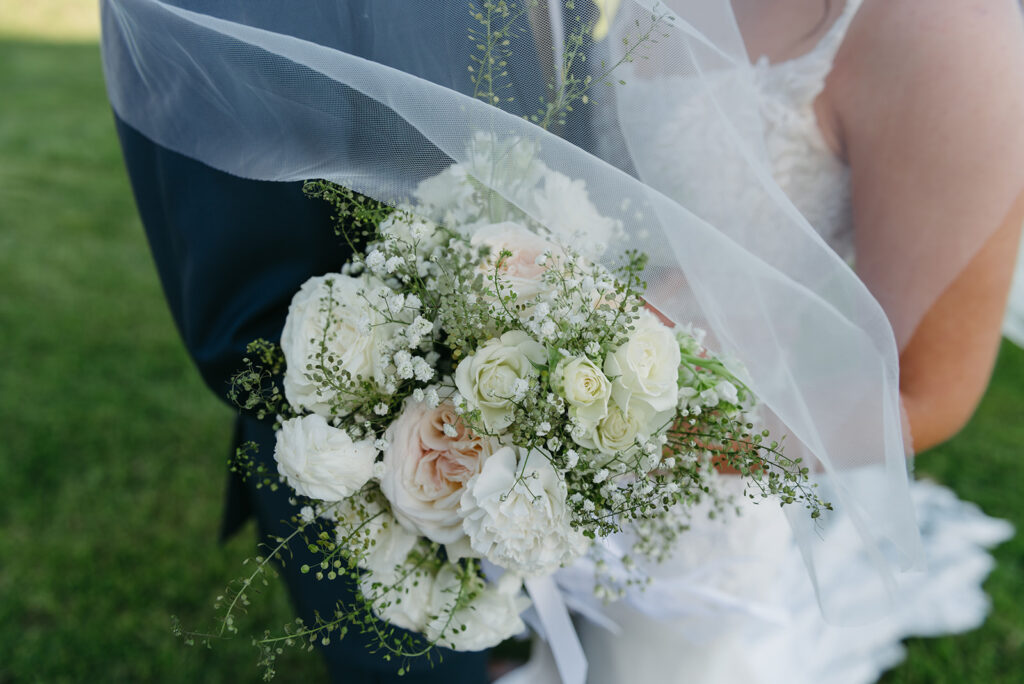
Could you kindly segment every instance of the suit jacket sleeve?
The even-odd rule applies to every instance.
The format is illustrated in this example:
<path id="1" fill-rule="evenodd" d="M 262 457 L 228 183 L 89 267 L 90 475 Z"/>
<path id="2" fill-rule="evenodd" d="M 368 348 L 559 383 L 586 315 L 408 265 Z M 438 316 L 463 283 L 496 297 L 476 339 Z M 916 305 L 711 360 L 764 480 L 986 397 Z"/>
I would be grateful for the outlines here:
<path id="1" fill-rule="evenodd" d="M 291 298 L 308 277 L 340 269 L 350 255 L 331 228 L 328 204 L 303 196 L 300 183 L 282 183 L 248 180 L 224 173 L 161 147 L 118 119 L 117 128 L 137 205 L 173 318 L 188 350 L 208 386 L 220 397 L 225 399 L 231 376 L 240 369 L 247 344 L 258 337 L 278 341 Z"/>

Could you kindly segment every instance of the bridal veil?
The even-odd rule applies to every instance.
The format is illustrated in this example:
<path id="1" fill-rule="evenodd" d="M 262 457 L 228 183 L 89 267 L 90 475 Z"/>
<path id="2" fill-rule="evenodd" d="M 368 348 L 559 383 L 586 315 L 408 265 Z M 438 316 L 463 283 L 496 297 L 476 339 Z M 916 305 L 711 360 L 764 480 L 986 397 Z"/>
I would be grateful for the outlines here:
<path id="1" fill-rule="evenodd" d="M 529 0 L 442 2 L 419 0 L 102 0 L 103 60 L 112 107 L 124 121 L 159 144 L 230 174 L 273 182 L 324 178 L 386 202 L 408 201 L 419 181 L 456 162 L 471 165 L 478 182 L 530 214 L 536 188 L 516 170 L 523 149 L 572 180 L 581 180 L 601 212 L 622 226 L 604 257 L 612 261 L 629 248 L 648 253 L 649 302 L 679 324 L 693 323 L 709 331 L 708 345 L 727 357 L 764 403 L 764 420 L 785 434 L 788 456 L 802 455 L 826 483 L 825 496 L 856 525 L 864 551 L 876 567 L 880 595 L 898 590 L 899 574 L 920 562 L 920 544 L 908 491 L 908 450 L 900 409 L 898 353 L 923 314 L 989 235 L 976 225 L 941 237 L 915 225 L 874 253 L 888 262 L 857 265 L 888 276 L 870 288 L 823 241 L 774 183 L 767 161 L 750 62 L 730 4 L 725 0 L 573 1 L 559 14 Z M 693 191 L 667 193 L 644 153 L 650 120 L 669 115 L 668 97 L 690 99 L 714 113 L 698 122 L 711 140 L 704 157 L 681 159 L 695 174 Z M 812 576 L 817 531 L 799 510 L 793 517 Z M 578 88 L 571 110 L 544 107 L 571 94 Z M 465 26 L 455 41 L 440 27 Z M 836 619 L 857 619 L 846 608 Z M 480 155 L 484 143 L 499 153 Z"/>

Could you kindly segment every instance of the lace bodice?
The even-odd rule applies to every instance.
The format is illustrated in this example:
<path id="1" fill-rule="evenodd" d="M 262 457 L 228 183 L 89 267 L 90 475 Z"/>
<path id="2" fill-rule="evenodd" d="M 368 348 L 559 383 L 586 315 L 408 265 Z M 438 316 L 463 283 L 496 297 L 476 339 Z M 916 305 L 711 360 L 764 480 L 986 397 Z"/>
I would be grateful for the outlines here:
<path id="1" fill-rule="evenodd" d="M 848 0 L 842 13 L 813 50 L 797 58 L 773 64 L 763 57 L 755 61 L 751 72 L 706 73 L 702 88 L 693 88 L 687 75 L 645 84 L 641 77 L 627 84 L 620 108 L 634 130 L 645 132 L 629 143 L 643 180 L 717 226 L 731 231 L 748 229 L 729 224 L 743 219 L 754 229 L 770 230 L 771 217 L 776 209 L 744 163 L 721 163 L 720 150 L 729 150 L 731 132 L 722 126 L 718 108 L 733 111 L 741 130 L 758 130 L 745 115 L 742 102 L 733 108 L 731 100 L 737 92 L 754 95 L 763 132 L 763 148 L 774 179 L 824 240 L 847 261 L 853 259 L 849 168 L 830 148 L 820 130 L 813 103 L 822 90 L 832 63 L 860 0 Z M 746 140 L 747 146 L 760 147 L 761 140 Z"/>
<path id="2" fill-rule="evenodd" d="M 765 125 L 765 142 L 775 179 L 797 207 L 828 243 L 844 258 L 852 258 L 852 214 L 850 204 L 849 167 L 836 156 L 823 137 L 814 109 L 814 101 L 822 91 L 837 51 L 861 0 L 847 0 L 844 10 L 814 49 L 798 58 L 774 64 L 762 57 L 755 62 L 754 72 L 760 98 L 760 109 Z"/>

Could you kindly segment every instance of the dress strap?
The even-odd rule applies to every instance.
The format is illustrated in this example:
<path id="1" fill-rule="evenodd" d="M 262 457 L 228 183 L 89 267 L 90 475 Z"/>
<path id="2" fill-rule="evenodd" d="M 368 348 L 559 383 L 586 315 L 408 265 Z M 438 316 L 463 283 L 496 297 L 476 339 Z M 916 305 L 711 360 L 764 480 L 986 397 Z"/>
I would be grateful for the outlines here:
<path id="1" fill-rule="evenodd" d="M 828 65 L 829 69 L 853 19 L 863 0 L 846 0 L 843 11 L 809 55 L 813 54 Z"/>
<path id="2" fill-rule="evenodd" d="M 809 106 L 824 88 L 825 81 L 832 68 L 834 59 L 845 37 L 850 24 L 863 0 L 847 0 L 843 10 L 816 45 L 808 52 L 798 57 L 773 64 L 769 64 L 767 57 L 761 57 L 755 65 L 763 77 L 767 77 L 775 84 L 774 88 L 778 94 L 785 93 L 790 105 L 798 109 Z"/>

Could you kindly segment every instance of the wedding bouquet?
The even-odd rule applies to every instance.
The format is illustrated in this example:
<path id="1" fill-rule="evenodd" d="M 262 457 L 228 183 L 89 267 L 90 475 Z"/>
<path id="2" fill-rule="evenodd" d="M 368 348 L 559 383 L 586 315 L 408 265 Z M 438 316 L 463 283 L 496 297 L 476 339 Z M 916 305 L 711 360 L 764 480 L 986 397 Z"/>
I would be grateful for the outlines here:
<path id="1" fill-rule="evenodd" d="M 232 393 L 243 409 L 278 422 L 277 464 L 242 448 L 232 466 L 262 486 L 291 492 L 295 517 L 269 523 L 279 534 L 221 599 L 220 635 L 234 631 L 237 615 L 278 560 L 322 578 L 325 597 L 357 595 L 299 625 L 257 639 L 269 667 L 282 647 L 335 640 L 354 629 L 378 637 L 384 657 L 429 654 L 434 644 L 477 649 L 519 629 L 534 609 L 542 626 L 552 595 L 584 613 L 581 588 L 610 600 L 644 582 L 645 561 L 687 544 L 678 537 L 690 518 L 725 508 L 736 485 L 820 512 L 801 460 L 784 456 L 756 417 L 761 414 L 792 436 L 788 454 L 806 454 L 825 471 L 884 587 L 895 586 L 889 564 L 913 565 L 921 550 L 909 496 L 899 405 L 898 347 L 886 314 L 858 276 L 821 239 L 771 178 L 759 106 L 764 96 L 728 3 L 600 3 L 475 0 L 465 4 L 382 1 L 282 13 L 275 3 L 223 2 L 211 14 L 179 0 L 103 0 L 103 64 L 113 108 L 125 124 L 172 153 L 241 178 L 275 182 L 322 176 L 363 194 L 326 182 L 309 182 L 308 193 L 332 203 L 355 258 L 301 287 L 280 344 L 256 340 Z M 291 239 L 284 225 L 259 239 L 260 250 Z M 306 583 L 292 581 L 301 604 L 316 605 Z M 795 530 L 807 559 L 814 532 Z M 215 237 L 223 245 L 239 228 L 229 222 Z M 860 477 L 871 465 L 883 466 L 881 479 Z M 645 305 L 646 300 L 673 316 L 671 324 Z M 737 474 L 719 490 L 719 471 Z M 668 598 L 689 608 L 689 592 Z M 270 268 L 264 250 L 254 268 Z"/>
<path id="2" fill-rule="evenodd" d="M 324 641 L 354 626 L 375 632 L 386 651 L 397 656 L 418 655 L 437 645 L 459 650 L 482 650 L 524 630 L 524 580 L 551 575 L 585 555 L 603 539 L 629 529 L 635 555 L 656 560 L 686 526 L 687 511 L 708 498 L 719 508 L 729 501 L 714 488 L 715 468 L 732 468 L 762 494 L 806 505 L 815 517 L 826 504 L 813 495 L 804 470 L 753 426 L 754 395 L 703 343 L 701 330 L 668 324 L 644 302 L 644 254 L 626 251 L 614 269 L 597 262 L 620 228 L 617 221 L 600 215 L 583 184 L 547 167 L 525 141 L 479 136 L 468 164 L 456 164 L 419 184 L 413 202 L 392 208 L 326 182 L 307 182 L 306 193 L 333 203 L 340 233 L 355 247 L 355 256 L 338 271 L 309 279 L 292 300 L 279 347 L 262 340 L 251 344 L 247 368 L 234 379 L 233 397 L 246 409 L 279 416 L 275 456 L 279 476 L 303 505 L 293 533 L 259 563 L 259 569 L 234 592 L 225 618 L 268 561 L 299 536 L 322 560 L 301 569 L 327 582 L 348 574 L 359 582 L 357 603 L 262 642 L 268 664 L 281 643 Z M 513 159 L 510 172 L 528 188 L 526 207 L 510 204 L 475 180 L 495 155 Z M 622 574 L 604 573 L 594 581 L 601 598 L 614 599 L 626 589 Z M 263 470 L 261 483 L 277 487 L 274 476 Z"/>

